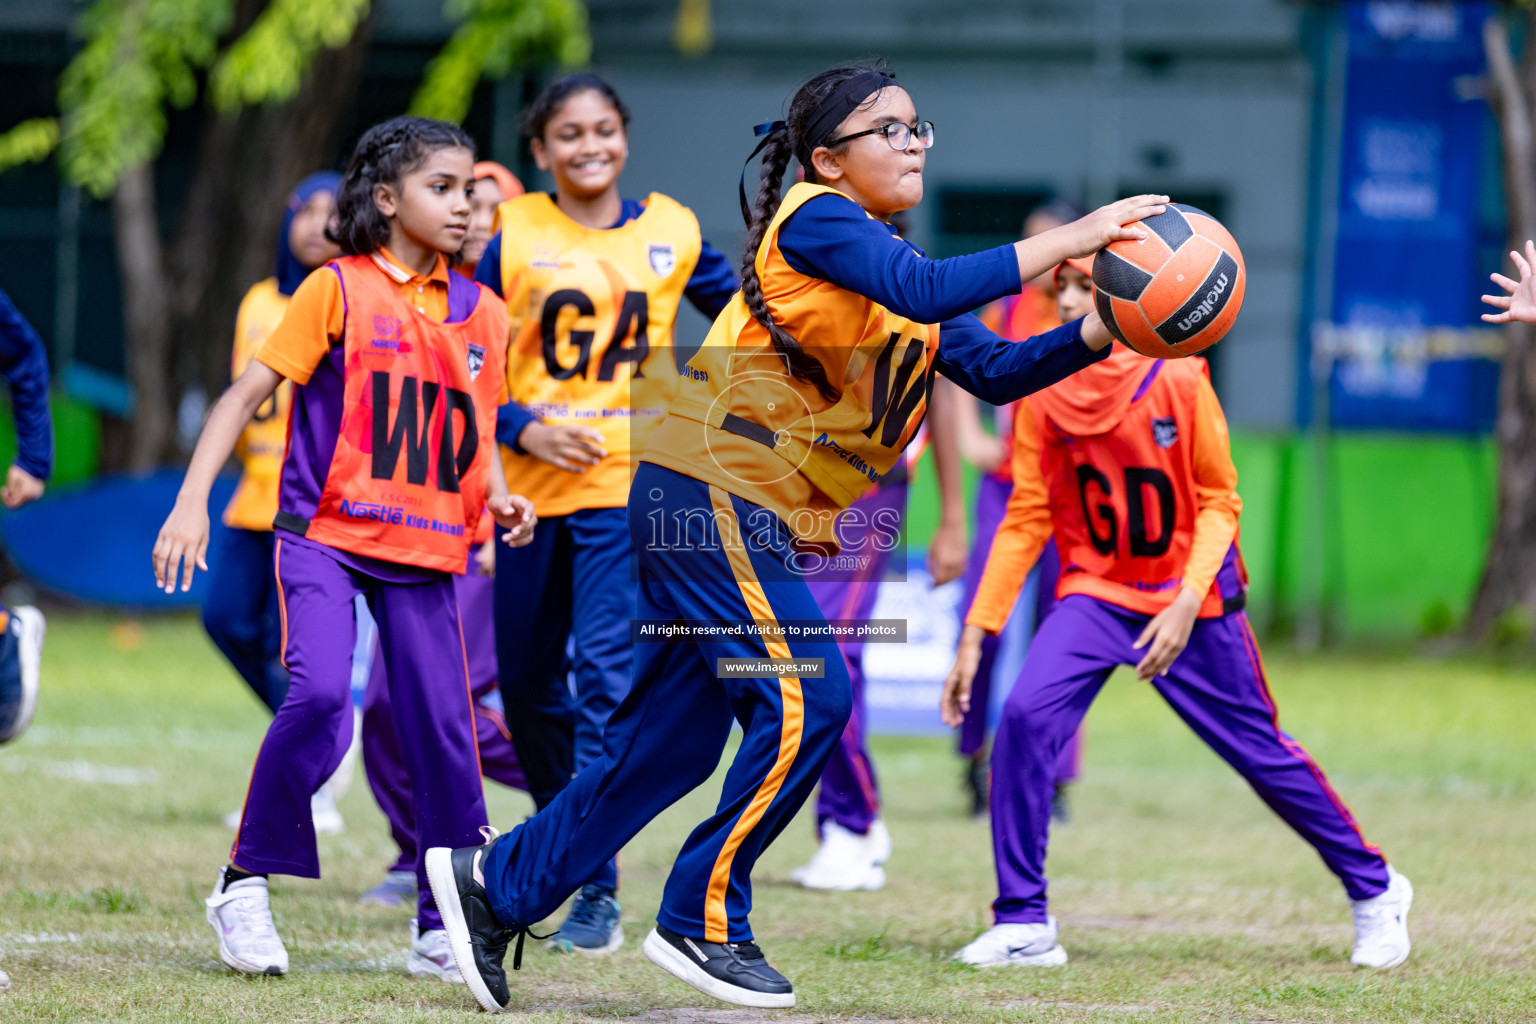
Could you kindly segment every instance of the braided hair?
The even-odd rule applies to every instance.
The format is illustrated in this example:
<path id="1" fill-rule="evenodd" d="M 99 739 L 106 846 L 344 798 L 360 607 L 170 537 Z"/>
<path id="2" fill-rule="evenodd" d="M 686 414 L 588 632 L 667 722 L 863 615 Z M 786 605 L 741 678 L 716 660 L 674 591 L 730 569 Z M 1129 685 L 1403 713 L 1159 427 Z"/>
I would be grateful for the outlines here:
<path id="1" fill-rule="evenodd" d="M 376 185 L 388 184 L 397 188 L 405 175 L 419 169 L 433 152 L 444 149 L 466 149 L 473 156 L 475 149 L 474 141 L 458 126 L 447 122 L 403 115 L 378 124 L 364 133 L 358 142 L 336 195 L 337 215 L 334 227 L 327 227 L 327 236 L 349 255 L 367 254 L 382 248 L 390 238 L 390 223 L 373 199 Z"/>
<path id="2" fill-rule="evenodd" d="M 776 351 L 784 357 L 792 376 L 815 387 L 824 400 L 834 404 L 842 394 L 829 378 L 825 366 L 813 355 L 804 350 L 797 339 L 775 322 L 769 310 L 756 269 L 756 254 L 782 201 L 781 186 L 791 158 L 799 159 L 807 183 L 818 183 L 810 155 L 836 133 L 840 125 L 834 125 L 814 139 L 805 136 L 820 106 L 845 84 L 874 70 L 894 82 L 894 77 L 883 62 L 843 64 L 824 71 L 804 83 L 792 97 L 785 120 L 785 129 L 773 132 L 762 147 L 758 187 L 751 205 L 741 267 L 742 295 L 751 316 L 766 329 Z M 846 144 L 831 149 L 839 154 Z"/>

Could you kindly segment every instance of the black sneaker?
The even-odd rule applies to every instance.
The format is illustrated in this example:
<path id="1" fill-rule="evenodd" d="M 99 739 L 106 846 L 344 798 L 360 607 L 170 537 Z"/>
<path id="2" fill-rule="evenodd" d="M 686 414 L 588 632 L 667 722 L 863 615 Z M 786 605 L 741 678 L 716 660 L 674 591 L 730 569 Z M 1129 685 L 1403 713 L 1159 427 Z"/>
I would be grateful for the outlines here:
<path id="1" fill-rule="evenodd" d="M 787 1008 L 796 1005 L 791 983 L 768 964 L 760 948 L 753 941 L 721 944 L 686 938 L 658 924 L 645 939 L 642 949 L 646 957 L 672 975 L 705 994 L 729 1003 L 757 1008 Z"/>
<path id="2" fill-rule="evenodd" d="M 434 899 L 442 917 L 456 964 L 466 984 L 483 1009 L 489 1012 L 505 1012 L 510 999 L 510 992 L 503 963 L 509 942 L 515 935 L 493 914 L 485 888 L 473 879 L 473 865 L 476 854 L 486 849 L 496 837 L 496 830 L 485 827 L 487 842 L 484 846 L 456 849 L 440 847 L 428 849 L 425 866 Z"/>

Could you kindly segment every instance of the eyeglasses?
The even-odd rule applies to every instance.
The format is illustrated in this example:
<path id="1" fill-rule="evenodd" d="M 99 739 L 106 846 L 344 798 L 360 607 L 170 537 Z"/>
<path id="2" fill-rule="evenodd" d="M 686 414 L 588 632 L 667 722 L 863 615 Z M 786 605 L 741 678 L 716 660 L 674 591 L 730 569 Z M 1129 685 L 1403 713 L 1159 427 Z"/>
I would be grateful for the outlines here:
<path id="1" fill-rule="evenodd" d="M 914 135 L 923 149 L 930 149 L 934 143 L 935 135 L 934 123 L 924 120 L 911 125 L 900 122 L 893 122 L 828 141 L 824 145 L 831 147 L 864 136 L 878 134 L 883 136 L 894 151 L 905 151 L 909 146 Z"/>

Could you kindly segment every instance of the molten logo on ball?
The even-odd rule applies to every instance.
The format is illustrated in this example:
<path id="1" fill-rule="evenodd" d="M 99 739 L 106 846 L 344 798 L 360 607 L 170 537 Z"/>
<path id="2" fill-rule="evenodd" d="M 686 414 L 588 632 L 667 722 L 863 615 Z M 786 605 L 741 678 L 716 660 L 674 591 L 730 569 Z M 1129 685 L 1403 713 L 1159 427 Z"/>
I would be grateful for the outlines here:
<path id="1" fill-rule="evenodd" d="M 1215 286 L 1204 299 L 1187 318 L 1179 321 L 1178 328 L 1182 331 L 1188 331 L 1193 325 L 1197 324 L 1211 312 L 1220 296 L 1225 292 L 1228 282 L 1228 276 L 1222 272 Z"/>
<path id="2" fill-rule="evenodd" d="M 1195 354 L 1213 345 L 1229 330 L 1241 307 L 1246 279 L 1242 255 L 1231 235 L 1215 218 L 1192 206 L 1170 203 L 1163 213 L 1141 222 L 1149 234 L 1145 240 L 1114 242 L 1099 253 L 1093 263 L 1097 309 L 1111 334 L 1138 352 L 1157 358 L 1175 358 Z"/>

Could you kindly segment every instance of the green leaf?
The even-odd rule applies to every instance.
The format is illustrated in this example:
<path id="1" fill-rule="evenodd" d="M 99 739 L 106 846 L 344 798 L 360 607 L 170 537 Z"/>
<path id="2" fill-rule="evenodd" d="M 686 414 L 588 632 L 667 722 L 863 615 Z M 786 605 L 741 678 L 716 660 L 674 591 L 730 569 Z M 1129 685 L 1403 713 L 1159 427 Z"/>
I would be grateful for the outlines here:
<path id="1" fill-rule="evenodd" d="M 46 158 L 55 151 L 59 143 L 60 129 L 58 120 L 54 118 L 36 118 L 19 123 L 0 136 L 0 172 L 22 164 L 37 162 Z"/>
<path id="2" fill-rule="evenodd" d="M 282 102 L 292 98 L 301 86 L 304 73 L 321 49 L 338 49 L 351 38 L 369 12 L 369 0 L 273 0 L 248 31 L 221 56 L 210 77 L 210 95 L 217 110 L 231 111 L 245 105 Z"/>
<path id="3" fill-rule="evenodd" d="M 99 198 L 110 193 L 125 171 L 155 158 L 159 152 L 165 132 L 167 106 L 185 107 L 197 99 L 197 71 L 212 62 L 220 35 L 227 30 L 233 14 L 233 0 L 95 0 L 80 16 L 78 24 L 86 43 L 61 76 L 59 98 L 62 120 L 60 159 L 65 177 Z"/>
<path id="4" fill-rule="evenodd" d="M 475 86 L 482 77 L 501 78 L 515 69 L 538 63 L 556 63 L 566 67 L 583 65 L 590 58 L 591 44 L 585 5 L 579 0 L 449 0 L 447 16 L 464 20 L 440 53 L 429 64 L 423 82 L 411 102 L 411 114 L 458 122 L 467 114 Z"/>

